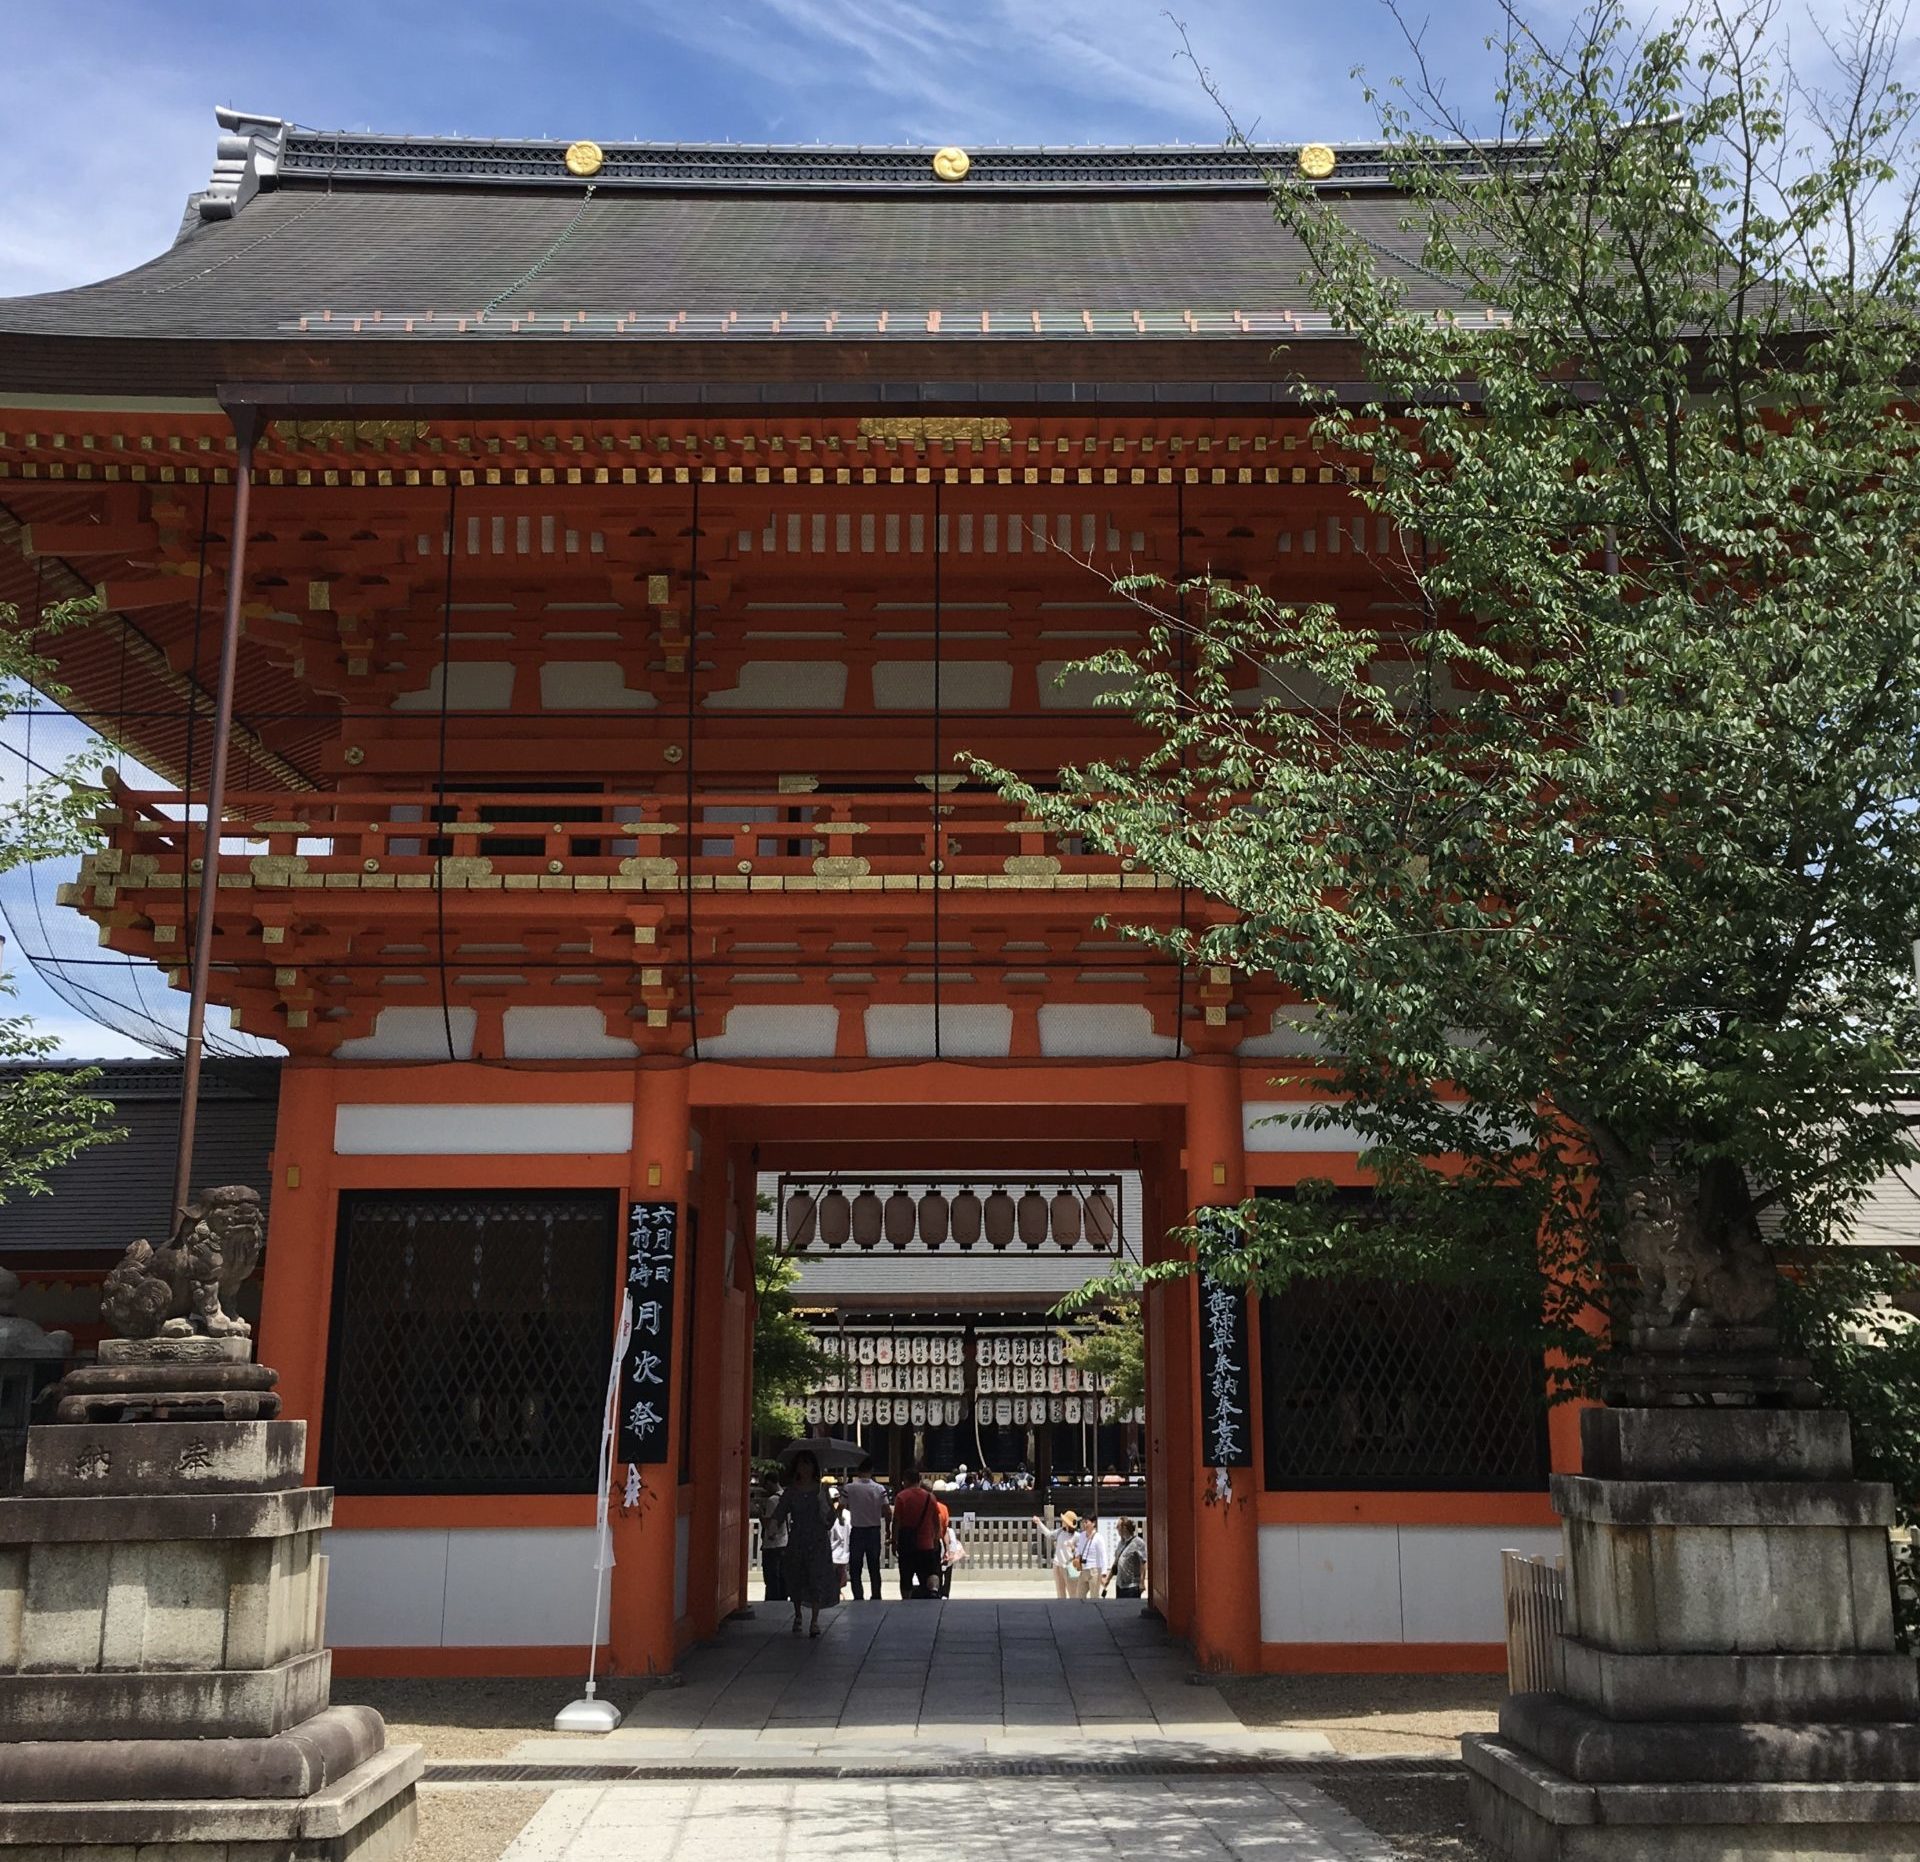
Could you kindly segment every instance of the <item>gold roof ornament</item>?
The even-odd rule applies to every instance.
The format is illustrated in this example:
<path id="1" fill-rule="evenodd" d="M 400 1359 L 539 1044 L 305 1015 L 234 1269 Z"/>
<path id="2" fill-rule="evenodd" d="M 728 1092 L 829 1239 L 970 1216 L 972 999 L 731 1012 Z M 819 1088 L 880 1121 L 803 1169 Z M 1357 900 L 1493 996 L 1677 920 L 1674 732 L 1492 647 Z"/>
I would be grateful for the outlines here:
<path id="1" fill-rule="evenodd" d="M 972 167 L 968 153 L 955 145 L 940 148 L 932 157 L 931 164 L 934 174 L 943 182 L 956 183 L 964 180 Z"/>
<path id="2" fill-rule="evenodd" d="M 1297 159 L 1298 168 L 1303 177 L 1316 181 L 1323 180 L 1332 175 L 1336 166 L 1336 157 L 1333 148 L 1324 142 L 1309 142 L 1300 148 Z"/>
<path id="3" fill-rule="evenodd" d="M 564 154 L 565 166 L 572 175 L 584 178 L 598 174 L 604 163 L 604 155 L 600 145 L 590 140 L 577 140 L 569 145 Z"/>

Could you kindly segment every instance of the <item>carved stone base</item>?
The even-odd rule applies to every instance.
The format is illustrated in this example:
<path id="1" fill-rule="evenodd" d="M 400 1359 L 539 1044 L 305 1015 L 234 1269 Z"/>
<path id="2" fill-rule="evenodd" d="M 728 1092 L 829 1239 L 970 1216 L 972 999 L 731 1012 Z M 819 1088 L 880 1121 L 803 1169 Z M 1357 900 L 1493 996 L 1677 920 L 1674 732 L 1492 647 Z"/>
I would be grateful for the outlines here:
<path id="1" fill-rule="evenodd" d="M 1886 1539 L 1894 1508 L 1889 1487 L 1855 1480 L 1846 1415 L 1783 1407 L 1590 1410 L 1581 1417 L 1584 1474 L 1552 1482 L 1567 1541 L 1567 1607 L 1560 1692 L 1511 1695 L 1502 1709 L 1499 1735 L 1464 1741 L 1474 1826 L 1507 1862 L 1835 1862 L 1920 1855 L 1920 1693 L 1912 1657 L 1896 1649 Z"/>
<path id="2" fill-rule="evenodd" d="M 58 1424 L 209 1422 L 235 1423 L 274 1420 L 280 1413 L 276 1371 L 251 1362 L 251 1344 L 244 1338 L 187 1338 L 104 1341 L 97 1366 L 76 1368 L 60 1381 L 54 1392 L 52 1418 Z"/>
<path id="3" fill-rule="evenodd" d="M 125 1803 L 61 1800 L 0 1803 L 0 1862 L 96 1862 L 103 1856 L 164 1855 L 167 1862 L 401 1862 L 417 1831 L 416 1784 L 422 1770 L 421 1747 L 388 1748 L 306 1797 L 217 1798 L 176 1796 Z"/>
<path id="4" fill-rule="evenodd" d="M 1639 1783 L 1581 1784 L 1501 1738 L 1471 1734 L 1463 1742 L 1474 1830 L 1507 1862 L 1876 1862 L 1908 1862 L 1920 1852 L 1920 1783 Z"/>
<path id="5" fill-rule="evenodd" d="M 1758 1407 L 1817 1408 L 1822 1400 L 1807 1360 L 1785 1354 L 1774 1328 L 1696 1325 L 1667 1329 L 1636 1319 L 1628 1328 L 1627 1349 L 1601 1366 L 1600 1389 L 1608 1405 L 1630 1408 L 1701 1407 Z"/>

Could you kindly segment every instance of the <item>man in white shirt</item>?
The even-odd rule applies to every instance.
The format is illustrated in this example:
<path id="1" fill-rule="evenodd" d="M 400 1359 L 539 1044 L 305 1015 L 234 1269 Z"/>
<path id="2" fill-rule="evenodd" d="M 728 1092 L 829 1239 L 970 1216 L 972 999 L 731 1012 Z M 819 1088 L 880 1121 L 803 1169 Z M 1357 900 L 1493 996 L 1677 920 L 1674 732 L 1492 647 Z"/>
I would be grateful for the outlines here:
<path id="1" fill-rule="evenodd" d="M 1075 1541 L 1074 1554 L 1081 1571 L 1076 1594 L 1082 1598 L 1092 1598 L 1104 1594 L 1110 1564 L 1108 1551 L 1093 1519 L 1082 1519 Z"/>
<path id="2" fill-rule="evenodd" d="M 863 1461 L 854 1478 L 843 1487 L 841 1496 L 849 1524 L 849 1574 L 854 1600 L 866 1600 L 862 1572 L 870 1579 L 872 1600 L 880 1601 L 882 1530 L 890 1509 L 886 1490 L 874 1479 L 871 1460 Z"/>

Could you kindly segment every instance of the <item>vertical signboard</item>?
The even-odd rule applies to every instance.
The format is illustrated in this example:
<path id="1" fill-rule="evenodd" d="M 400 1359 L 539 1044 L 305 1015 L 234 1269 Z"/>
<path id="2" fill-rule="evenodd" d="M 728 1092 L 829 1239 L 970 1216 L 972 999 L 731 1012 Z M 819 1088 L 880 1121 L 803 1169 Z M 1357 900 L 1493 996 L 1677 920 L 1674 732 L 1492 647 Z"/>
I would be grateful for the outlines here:
<path id="1" fill-rule="evenodd" d="M 1252 1466 L 1251 1387 L 1247 1303 L 1245 1289 L 1203 1276 L 1199 1279 L 1202 1464 L 1212 1468 L 1236 1468 Z"/>
<path id="2" fill-rule="evenodd" d="M 677 1204 L 671 1201 L 637 1201 L 630 1206 L 625 1259 L 627 1293 L 632 1302 L 632 1331 L 621 1370 L 617 1458 L 630 1464 L 659 1464 L 672 1459 L 668 1427 L 673 1357 L 673 1336 L 677 1265 Z"/>

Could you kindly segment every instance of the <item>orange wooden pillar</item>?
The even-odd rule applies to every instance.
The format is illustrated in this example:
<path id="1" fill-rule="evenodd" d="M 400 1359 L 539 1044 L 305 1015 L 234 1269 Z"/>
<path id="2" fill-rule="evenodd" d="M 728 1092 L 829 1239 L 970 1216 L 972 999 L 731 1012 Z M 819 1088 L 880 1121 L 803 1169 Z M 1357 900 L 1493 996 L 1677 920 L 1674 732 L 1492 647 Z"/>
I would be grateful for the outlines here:
<path id="1" fill-rule="evenodd" d="M 1184 1281 L 1154 1283 L 1146 1293 L 1148 1544 L 1150 1600 L 1176 1635 L 1191 1633 L 1193 1588 L 1193 1517 L 1198 1439 L 1197 1370 L 1193 1357 L 1196 1333 L 1187 1320 L 1192 1291 Z M 1168 1161 L 1158 1150 L 1142 1171 L 1143 1258 L 1152 1263 L 1175 1256 L 1167 1231 L 1185 1220 L 1184 1180 L 1169 1173 Z"/>
<path id="2" fill-rule="evenodd" d="M 681 1353 L 694 1346 L 688 1296 L 693 1248 L 688 1233 L 689 1148 L 690 1138 L 686 1068 L 675 1060 L 648 1058 L 636 1074 L 629 1196 L 634 1200 L 670 1200 L 679 1204 L 679 1264 L 675 1279 L 674 1335 L 676 1351 L 668 1395 L 667 1461 L 642 1468 L 640 1503 L 630 1511 L 619 1506 L 618 1482 L 624 1471 L 617 1463 L 612 1536 L 616 1562 L 611 1581 L 609 1637 L 614 1670 L 630 1674 L 666 1673 L 674 1666 L 678 1527 L 678 1449 L 681 1438 Z"/>
<path id="3" fill-rule="evenodd" d="M 1251 1673 L 1259 1669 L 1260 1629 L 1257 1512 L 1259 1404 L 1256 1363 L 1254 1416 L 1248 1419 L 1254 1466 L 1233 1471 L 1223 1484 L 1203 1464 L 1197 1400 L 1186 1436 L 1186 1450 L 1193 1463 L 1193 1619 L 1188 1635 L 1203 1669 Z M 1237 1205 L 1246 1195 L 1240 1070 L 1231 1053 L 1196 1054 L 1187 1067 L 1186 1195 L 1190 1209 Z M 1189 1338 L 1190 1387 L 1199 1398 L 1199 1282 L 1182 1282 L 1184 1316 Z"/>
<path id="4" fill-rule="evenodd" d="M 332 1168 L 335 1114 L 334 1069 L 295 1060 L 283 1065 L 272 1163 L 273 1187 L 262 1283 L 262 1304 L 256 1359 L 277 1370 L 284 1417 L 308 1422 L 305 1469 L 308 1482 L 317 1479 L 329 1346 L 337 1217 Z"/>
<path id="5" fill-rule="evenodd" d="M 682 1472 L 687 1504 L 689 1577 L 686 1592 L 691 1634 L 698 1639 L 713 1635 L 720 1618 L 720 1531 L 727 1424 L 723 1370 L 727 1300 L 728 1235 L 733 1213 L 729 1205 L 725 1112 L 713 1112 L 702 1122 L 698 1197 L 698 1260 L 691 1287 L 693 1308 L 687 1330 L 691 1376 L 683 1366 L 680 1382 L 692 1405 L 689 1464 Z"/>

